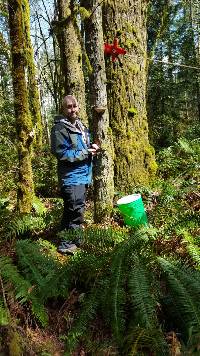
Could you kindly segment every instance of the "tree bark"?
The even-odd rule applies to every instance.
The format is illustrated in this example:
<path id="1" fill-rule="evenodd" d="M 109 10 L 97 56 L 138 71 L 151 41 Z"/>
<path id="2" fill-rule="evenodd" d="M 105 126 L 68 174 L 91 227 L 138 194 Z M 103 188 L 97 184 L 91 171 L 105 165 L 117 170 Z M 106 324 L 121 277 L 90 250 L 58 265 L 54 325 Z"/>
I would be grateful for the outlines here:
<path id="1" fill-rule="evenodd" d="M 9 0 L 8 3 L 11 49 L 12 63 L 12 72 L 14 96 L 14 103 L 16 119 L 16 126 L 18 141 L 19 169 L 18 196 L 18 208 L 21 213 L 29 213 L 32 206 L 32 200 L 34 195 L 34 191 L 32 171 L 31 161 L 32 123 L 29 111 L 28 97 L 25 71 L 27 63 L 25 53 L 24 29 L 23 12 L 23 5 L 22 0 Z"/>
<path id="2" fill-rule="evenodd" d="M 191 25 L 193 33 L 193 41 L 195 49 L 195 65 L 200 68 L 200 23 L 199 19 L 200 11 L 200 5 L 198 0 L 198 2 L 190 0 L 190 9 Z M 196 88 L 197 100 L 198 116 L 199 122 L 200 120 L 200 74 L 198 70 L 196 72 Z M 196 36 L 196 40 L 195 42 L 195 38 Z M 195 43 L 196 41 L 196 45 L 195 47 Z"/>
<path id="3" fill-rule="evenodd" d="M 113 63 L 108 56 L 106 63 L 107 75 L 107 88 L 111 127 L 114 135 L 115 161 L 115 188 L 120 191 L 124 192 L 128 192 L 137 185 L 148 184 L 150 179 L 155 176 L 156 166 L 154 155 L 154 149 L 150 146 L 148 136 L 148 126 L 146 114 L 146 82 L 147 72 L 146 68 L 147 46 L 146 16 L 147 6 L 147 1 L 135 0 L 109 0 L 104 6 L 104 31 L 107 42 L 112 42 L 117 33 L 121 44 L 128 52 L 122 59 L 122 67 L 117 61 Z"/>
<path id="4" fill-rule="evenodd" d="M 77 99 L 79 103 L 80 107 L 80 117 L 83 122 L 87 124 L 87 119 L 85 97 L 85 85 L 83 72 L 82 65 L 82 51 L 80 37 L 80 31 L 77 22 L 77 15 L 74 4 L 72 0 L 57 0 L 58 20 L 53 23 L 55 32 L 57 36 L 59 44 L 61 57 L 61 67 L 64 80 L 64 95 L 74 95 Z"/>
<path id="5" fill-rule="evenodd" d="M 113 170 L 113 148 L 112 133 L 109 127 L 109 114 L 107 104 L 106 79 L 105 65 L 103 47 L 102 9 L 98 0 L 90 0 L 84 1 L 84 5 L 92 14 L 85 24 L 85 30 L 86 34 L 85 39 L 86 45 L 86 49 L 92 72 L 90 76 L 90 102 L 92 109 L 92 121 L 94 141 L 95 143 L 100 144 L 101 150 L 94 159 L 94 167 L 93 171 L 94 183 L 94 218 L 95 222 L 101 222 L 107 219 L 110 215 L 113 204 L 114 189 Z"/>
<path id="6" fill-rule="evenodd" d="M 30 32 L 30 9 L 28 0 L 23 0 L 23 9 L 24 27 L 24 31 L 26 51 L 26 57 L 28 73 L 28 88 L 29 102 L 29 106 L 35 130 L 35 136 L 36 146 L 41 149 L 42 146 L 42 120 L 40 106 L 40 99 L 38 85 L 36 77 L 36 70 L 34 60 L 34 54 L 31 41 Z"/>

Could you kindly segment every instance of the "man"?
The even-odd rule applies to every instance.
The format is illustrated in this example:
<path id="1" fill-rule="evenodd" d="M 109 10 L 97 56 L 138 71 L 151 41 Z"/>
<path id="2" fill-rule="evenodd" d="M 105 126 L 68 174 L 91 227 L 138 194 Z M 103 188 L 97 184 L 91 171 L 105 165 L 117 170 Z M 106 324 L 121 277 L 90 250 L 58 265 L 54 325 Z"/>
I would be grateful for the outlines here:
<path id="1" fill-rule="evenodd" d="M 90 145 L 90 139 L 88 130 L 81 122 L 78 117 L 78 112 L 79 110 L 78 103 L 75 97 L 71 95 L 68 95 L 63 98 L 62 113 L 63 114 L 55 117 L 55 123 L 52 129 L 51 136 L 51 149 L 53 154 L 57 157 L 58 163 L 58 179 L 62 197 L 64 202 L 64 209 L 61 224 L 61 230 L 68 229 L 66 230 L 76 229 L 78 235 L 78 229 L 80 229 L 83 221 L 83 216 L 85 205 L 86 186 L 91 183 L 92 165 L 92 156 L 96 154 L 99 148 L 96 144 Z M 74 241 L 62 241 L 57 250 L 62 253 L 73 254 L 79 243 L 78 239 Z"/>

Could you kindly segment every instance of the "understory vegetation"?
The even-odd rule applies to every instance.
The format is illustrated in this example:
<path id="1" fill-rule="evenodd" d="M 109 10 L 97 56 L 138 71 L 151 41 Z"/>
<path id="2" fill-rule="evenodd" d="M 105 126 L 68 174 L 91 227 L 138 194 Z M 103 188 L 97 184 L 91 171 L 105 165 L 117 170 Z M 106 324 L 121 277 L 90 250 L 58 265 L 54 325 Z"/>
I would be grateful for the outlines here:
<path id="1" fill-rule="evenodd" d="M 199 182 L 200 160 L 200 143 L 198 139 L 189 142 L 181 138 L 175 145 L 162 150 L 157 158 L 159 169 L 156 181 L 149 187 L 137 187 L 132 193 L 138 192 L 142 194 L 148 217 L 148 226 L 136 229 L 124 226 L 117 208 L 114 208 L 111 220 L 107 225 L 94 225 L 92 219 L 92 206 L 89 201 L 85 217 L 86 221 L 82 236 L 83 246 L 73 257 L 61 256 L 56 250 L 60 238 L 74 238 L 66 232 L 64 236 L 58 233 L 58 226 L 62 209 L 61 199 L 57 198 L 35 199 L 32 215 L 19 216 L 15 211 L 10 199 L 5 197 L 0 200 L 1 219 L 0 242 L 1 253 L 0 266 L 0 326 L 1 330 L 0 351 L 12 355 L 158 355 L 198 355 L 200 351 L 200 216 L 200 189 Z"/>
<path id="2" fill-rule="evenodd" d="M 200 355 L 200 50 L 200 1 L 130 0 L 117 1 L 45 0 L 0 0 L 0 221 L 0 356 L 187 356 Z M 62 110 L 63 96 L 71 94 L 77 98 L 79 110 L 78 117 L 89 129 L 92 143 L 99 146 L 98 154 L 93 159 L 93 183 L 88 190 L 84 227 L 77 236 L 65 231 L 60 233 L 60 223 L 64 205 L 58 191 L 57 160 L 51 153 L 51 129 Z M 117 204 L 117 199 L 133 193 L 140 193 L 146 210 L 148 225 L 136 227 L 126 226 Z M 72 257 L 58 253 L 57 248 L 63 239 L 83 242 Z M 64 166 L 68 148 L 76 151 L 76 139 L 71 131 L 72 145 L 58 144 L 63 153 L 58 155 Z M 78 153 L 75 171 L 80 177 L 84 162 Z"/>

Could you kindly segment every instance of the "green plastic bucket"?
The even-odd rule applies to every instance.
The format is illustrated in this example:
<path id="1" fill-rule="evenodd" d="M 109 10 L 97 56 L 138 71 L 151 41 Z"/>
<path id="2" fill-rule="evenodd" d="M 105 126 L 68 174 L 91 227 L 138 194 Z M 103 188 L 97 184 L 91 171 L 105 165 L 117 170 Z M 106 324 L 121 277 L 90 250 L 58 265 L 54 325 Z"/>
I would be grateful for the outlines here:
<path id="1" fill-rule="evenodd" d="M 142 225 L 147 225 L 148 223 L 146 212 L 143 203 L 142 198 L 140 194 L 131 194 L 133 195 L 129 195 L 122 198 L 117 201 L 117 205 L 124 219 L 124 223 L 127 225 L 136 227 Z"/>

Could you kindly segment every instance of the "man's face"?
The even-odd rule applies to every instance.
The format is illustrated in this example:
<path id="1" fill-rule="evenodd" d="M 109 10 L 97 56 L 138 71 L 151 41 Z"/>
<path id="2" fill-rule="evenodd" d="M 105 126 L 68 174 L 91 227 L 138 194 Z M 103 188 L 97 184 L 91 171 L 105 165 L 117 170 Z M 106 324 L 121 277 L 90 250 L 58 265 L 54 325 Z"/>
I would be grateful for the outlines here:
<path id="1" fill-rule="evenodd" d="M 79 109 L 78 104 L 76 100 L 67 100 L 64 104 L 63 111 L 65 115 L 69 118 L 69 120 L 73 122 L 77 118 L 77 114 Z"/>

